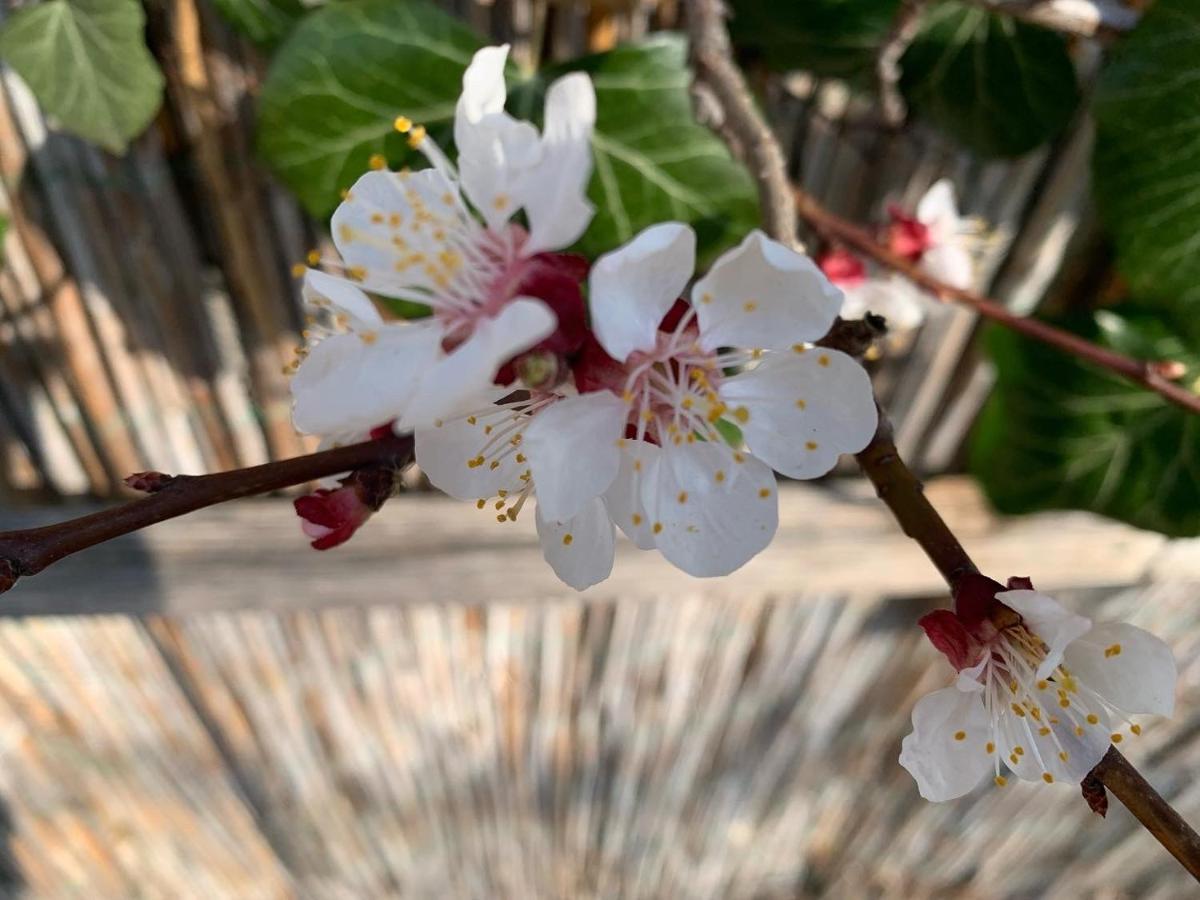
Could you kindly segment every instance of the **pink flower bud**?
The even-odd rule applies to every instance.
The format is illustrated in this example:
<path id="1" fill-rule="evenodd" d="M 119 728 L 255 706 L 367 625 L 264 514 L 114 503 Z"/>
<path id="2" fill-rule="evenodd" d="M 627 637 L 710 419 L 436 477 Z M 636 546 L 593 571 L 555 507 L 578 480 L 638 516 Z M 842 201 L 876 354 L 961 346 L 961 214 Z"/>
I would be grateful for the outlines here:
<path id="1" fill-rule="evenodd" d="M 344 543 L 370 518 L 374 511 L 360 496 L 354 484 L 332 490 L 322 489 L 294 500 L 294 508 L 302 520 L 302 530 L 312 541 L 311 546 L 318 550 L 326 550 Z"/>

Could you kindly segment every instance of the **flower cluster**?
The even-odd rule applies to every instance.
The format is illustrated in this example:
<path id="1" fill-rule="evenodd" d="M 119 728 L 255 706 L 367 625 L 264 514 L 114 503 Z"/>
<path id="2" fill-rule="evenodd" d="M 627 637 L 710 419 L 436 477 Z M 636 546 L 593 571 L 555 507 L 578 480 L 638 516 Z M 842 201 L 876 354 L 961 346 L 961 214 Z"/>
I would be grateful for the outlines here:
<path id="1" fill-rule="evenodd" d="M 914 777 L 923 798 L 940 802 L 966 795 L 990 769 L 997 786 L 1006 784 L 1005 770 L 1025 780 L 1079 784 L 1112 745 L 1124 740 L 1123 727 L 1134 736 L 1142 729 L 1129 718 L 1136 713 L 1170 715 L 1173 709 L 1176 668 L 1170 649 L 1156 636 L 1129 624 L 1095 624 L 1034 589 L 1028 578 L 1010 578 L 1007 588 L 981 575 L 967 575 L 955 595 L 955 610 L 939 610 L 919 620 L 928 637 L 958 672 L 954 685 L 930 693 L 917 702 L 912 714 L 913 730 L 903 741 L 900 762 Z"/>
<path id="2" fill-rule="evenodd" d="M 340 257 L 305 273 L 304 295 L 313 313 L 292 381 L 295 425 L 329 443 L 361 439 L 383 424 L 415 435 L 416 460 L 434 485 L 508 523 L 536 496 L 536 524 L 545 557 L 563 581 L 581 590 L 606 578 L 613 565 L 616 529 L 695 576 L 730 573 L 768 545 L 779 522 L 775 470 L 791 478 L 816 478 L 868 443 L 878 423 L 870 381 L 855 359 L 817 344 L 841 312 L 843 295 L 809 258 L 754 231 L 695 280 L 696 238 L 690 226 L 675 222 L 652 226 L 593 264 L 561 252 L 581 235 L 593 214 L 586 197 L 595 106 L 591 82 L 577 73 L 550 85 L 542 133 L 506 114 L 503 72 L 507 47 L 482 49 L 467 70 L 454 124 L 458 161 L 454 165 L 422 128 L 401 117 L 396 124 L 431 163 L 419 172 L 371 171 L 357 181 L 332 219 L 333 238 Z M 306 505 L 310 534 L 329 547 L 366 521 L 363 509 L 337 494 Z M 404 320 L 392 314 L 397 300 L 429 309 L 424 317 Z"/>
<path id="3" fill-rule="evenodd" d="M 888 208 L 889 221 L 881 238 L 893 253 L 919 265 L 928 274 L 954 287 L 966 289 L 972 285 L 974 278 L 973 248 L 977 241 L 978 225 L 960 215 L 953 185 L 942 178 L 923 195 L 912 214 L 894 204 Z M 835 247 L 820 257 L 819 262 L 823 271 L 845 294 L 843 317 L 856 318 L 871 312 L 884 316 L 893 332 L 903 333 L 918 327 L 924 320 L 928 301 L 920 289 L 899 275 L 872 273 L 862 259 L 844 248 Z"/>

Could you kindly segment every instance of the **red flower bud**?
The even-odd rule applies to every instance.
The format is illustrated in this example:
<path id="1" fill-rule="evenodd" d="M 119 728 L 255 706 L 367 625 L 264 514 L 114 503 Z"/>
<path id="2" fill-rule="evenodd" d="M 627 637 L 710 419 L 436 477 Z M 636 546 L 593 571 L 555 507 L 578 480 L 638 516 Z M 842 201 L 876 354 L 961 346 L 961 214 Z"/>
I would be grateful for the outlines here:
<path id="1" fill-rule="evenodd" d="M 318 550 L 326 550 L 344 543 L 370 518 L 374 511 L 360 496 L 354 484 L 334 489 L 320 489 L 311 494 L 296 499 L 293 506 L 302 520 L 302 530 L 312 541 L 311 546 Z"/>

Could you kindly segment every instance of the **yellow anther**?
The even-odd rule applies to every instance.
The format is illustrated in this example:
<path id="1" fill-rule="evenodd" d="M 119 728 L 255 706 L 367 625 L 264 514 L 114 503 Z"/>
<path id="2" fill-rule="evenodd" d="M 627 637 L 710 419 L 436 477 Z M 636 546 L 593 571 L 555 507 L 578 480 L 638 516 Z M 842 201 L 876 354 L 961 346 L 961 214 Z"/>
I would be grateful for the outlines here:
<path id="1" fill-rule="evenodd" d="M 454 205 L 455 201 L 454 195 L 449 192 L 445 192 L 441 197 L 442 203 L 446 205 Z"/>
<path id="2" fill-rule="evenodd" d="M 500 514 L 496 516 L 497 522 L 502 524 L 510 521 L 508 517 L 504 514 Z"/>
<path id="3" fill-rule="evenodd" d="M 509 204 L 510 200 L 508 195 L 502 193 L 495 196 L 492 202 L 494 209 L 498 211 L 503 211 Z"/>
<path id="4" fill-rule="evenodd" d="M 828 367 L 830 364 L 830 357 L 826 354 L 821 354 L 818 358 L 818 364 L 823 367 Z"/>
<path id="5" fill-rule="evenodd" d="M 994 781 L 997 786 L 1002 787 L 1006 785 L 1007 781 L 1005 777 L 1000 775 L 995 775 Z"/>
<path id="6" fill-rule="evenodd" d="M 473 415 L 468 417 L 466 421 L 471 425 L 477 424 L 477 417 Z"/>
<path id="7" fill-rule="evenodd" d="M 1131 724 L 1130 729 L 1131 733 L 1137 736 L 1141 735 L 1142 729 L 1140 725 L 1136 724 Z"/>
<path id="8" fill-rule="evenodd" d="M 422 144 L 426 136 L 426 130 L 424 126 L 420 125 L 415 125 L 409 133 L 408 143 L 411 148 L 416 149 Z"/>
<path id="9" fill-rule="evenodd" d="M 392 212 L 388 217 L 388 223 L 391 228 L 399 228 L 403 222 L 402 216 L 398 213 Z"/>
<path id="10" fill-rule="evenodd" d="M 750 411 L 744 406 L 739 406 L 734 410 L 733 415 L 736 420 L 740 423 L 747 423 L 750 417 Z"/>
<path id="11" fill-rule="evenodd" d="M 1046 736 L 1051 733 L 1051 729 L 1046 726 L 1042 726 L 1039 730 L 1039 736 Z"/>
<path id="12" fill-rule="evenodd" d="M 1119 733 L 1113 733 L 1110 735 L 1112 743 L 1117 744 L 1122 742 L 1123 736 Z"/>
<path id="13" fill-rule="evenodd" d="M 359 337 L 362 342 L 368 346 L 375 344 L 378 339 L 378 334 L 373 331 L 367 331 L 359 333 Z"/>
<path id="14" fill-rule="evenodd" d="M 1064 696 L 1059 699 L 1059 703 L 1060 707 L 1065 708 L 1070 708 L 1070 703 L 1069 699 Z"/>
<path id="15" fill-rule="evenodd" d="M 1118 642 L 1105 649 L 1104 654 L 1106 658 L 1111 658 L 1117 656 L 1121 653 L 1121 646 Z"/>
<path id="16" fill-rule="evenodd" d="M 1015 766 L 1019 764 L 1019 758 L 1014 754 L 1010 754 L 1009 759 L 1010 763 Z"/>
<path id="17" fill-rule="evenodd" d="M 573 535 L 569 533 L 563 535 L 562 542 L 565 546 L 569 546 L 573 541 Z"/>
<path id="18" fill-rule="evenodd" d="M 1046 690 L 1048 686 L 1048 682 L 1045 680 L 1039 680 L 1037 683 L 1037 690 Z"/>
<path id="19" fill-rule="evenodd" d="M 642 472 L 642 460 L 638 459 L 634 461 L 634 465 L 633 467 L 636 472 Z"/>
<path id="20" fill-rule="evenodd" d="M 721 483 L 725 480 L 726 476 L 724 470 L 717 470 L 714 474 L 714 478 L 717 483 Z"/>
<path id="21" fill-rule="evenodd" d="M 792 349 L 795 353 L 800 354 L 806 353 L 808 348 L 803 344 L 797 343 L 792 345 Z"/>
<path id="22" fill-rule="evenodd" d="M 347 189 L 344 188 L 339 191 L 339 196 L 342 201 L 346 201 L 350 200 L 351 196 L 351 192 Z"/>
<path id="23" fill-rule="evenodd" d="M 634 396 L 630 390 L 627 389 L 623 391 L 622 399 L 626 404 L 630 404 L 634 401 Z"/>
<path id="24" fill-rule="evenodd" d="M 763 499 L 769 498 L 771 495 L 771 489 L 764 487 L 759 490 L 758 496 Z"/>
<path id="25" fill-rule="evenodd" d="M 652 530 L 654 534 L 659 534 L 663 530 L 663 526 L 661 522 L 656 522 L 653 526 Z"/>
<path id="26" fill-rule="evenodd" d="M 1085 734 L 1085 729 L 1081 726 L 1077 725 L 1074 730 L 1077 737 L 1081 737 Z"/>
<path id="27" fill-rule="evenodd" d="M 384 220 L 383 214 L 379 212 L 376 212 L 371 215 L 370 219 L 373 224 L 383 224 Z"/>
<path id="28" fill-rule="evenodd" d="M 1099 720 L 1097 714 L 1087 714 L 1086 719 L 1087 723 L 1093 725 L 1098 724 Z"/>
<path id="29" fill-rule="evenodd" d="M 686 410 L 690 410 L 694 405 L 694 398 L 691 396 L 685 396 L 681 402 L 681 407 Z"/>
<path id="30" fill-rule="evenodd" d="M 1015 703 L 1010 705 L 1014 713 L 1019 717 L 1025 717 L 1025 710 L 1019 705 Z"/>
<path id="31" fill-rule="evenodd" d="M 1011 693 L 1016 694 L 1018 690 L 1018 684 L 1015 680 L 1011 680 L 1008 685 Z"/>
<path id="32" fill-rule="evenodd" d="M 735 452 L 733 455 L 734 462 L 740 464 L 744 463 L 746 458 L 745 455 L 739 452 Z"/>
<path id="33" fill-rule="evenodd" d="M 510 521 L 516 521 L 519 513 L 519 510 L 515 507 L 506 510 L 506 515 Z"/>
<path id="34" fill-rule="evenodd" d="M 486 503 L 486 499 L 479 499 L 476 503 L 476 507 L 481 510 L 485 507 Z"/>
<path id="35" fill-rule="evenodd" d="M 507 502 L 503 499 L 500 499 L 495 502 L 494 507 L 497 510 L 502 510 Z"/>
<path id="36" fill-rule="evenodd" d="M 515 457 L 515 461 L 519 464 L 525 463 L 527 458 L 524 454 L 518 453 Z"/>
<path id="37" fill-rule="evenodd" d="M 387 158 L 381 153 L 375 153 L 370 156 L 368 163 L 370 169 L 377 171 L 385 169 L 387 166 Z"/>
<path id="38" fill-rule="evenodd" d="M 350 280 L 357 281 L 363 281 L 366 277 L 367 273 L 364 267 L 356 265 L 357 266 L 352 266 L 347 269 L 347 276 Z"/>
<path id="39" fill-rule="evenodd" d="M 1023 756 L 1025 752 L 1022 746 L 1018 745 L 1013 747 L 1013 753 L 1018 756 Z"/>
<path id="40" fill-rule="evenodd" d="M 492 461 L 489 466 L 489 470 L 493 471 L 500 467 L 500 461 Z"/>
<path id="41" fill-rule="evenodd" d="M 407 133 L 412 129 L 413 125 L 412 120 L 405 116 L 401 115 L 395 118 L 393 124 L 395 130 L 400 133 Z"/>
<path id="42" fill-rule="evenodd" d="M 295 263 L 291 268 L 291 273 L 293 277 L 298 278 L 303 277 L 307 270 L 307 266 L 303 263 Z"/>
<path id="43" fill-rule="evenodd" d="M 990 754 L 994 753 L 995 749 L 995 744 L 989 740 L 986 745 L 986 753 Z"/>
<path id="44" fill-rule="evenodd" d="M 1054 782 L 1054 778 L 1052 774 L 1048 772 L 1042 774 L 1042 778 L 1045 783 L 1050 784 Z"/>
<path id="45" fill-rule="evenodd" d="M 305 259 L 308 265 L 314 267 L 320 264 L 321 260 L 321 255 L 319 251 L 315 249 L 307 251 Z"/>
<path id="46" fill-rule="evenodd" d="M 802 410 L 806 409 L 807 405 L 805 399 L 797 399 L 795 404 L 798 409 Z"/>
<path id="47" fill-rule="evenodd" d="M 1069 754 L 1065 751 L 1060 751 L 1058 755 L 1061 761 L 1067 762 L 1069 758 Z"/>
<path id="48" fill-rule="evenodd" d="M 678 503 L 683 504 L 687 502 L 688 498 L 688 494 L 686 491 L 682 491 L 678 494 L 677 499 Z"/>
<path id="49" fill-rule="evenodd" d="M 751 300 L 747 300 L 743 305 L 743 309 L 746 313 L 750 313 L 756 310 L 758 305 L 757 305 L 756 301 Z"/>
<path id="50" fill-rule="evenodd" d="M 632 523 L 635 527 L 640 525 L 643 520 L 642 516 L 637 513 L 633 513 L 631 519 Z"/>
<path id="51" fill-rule="evenodd" d="M 954 733 L 954 739 L 957 741 L 961 741 L 965 740 L 967 732 L 960 730 Z"/>
<path id="52" fill-rule="evenodd" d="M 708 304 L 713 301 L 713 297 L 711 293 L 706 292 L 702 295 L 700 299 L 703 304 Z"/>

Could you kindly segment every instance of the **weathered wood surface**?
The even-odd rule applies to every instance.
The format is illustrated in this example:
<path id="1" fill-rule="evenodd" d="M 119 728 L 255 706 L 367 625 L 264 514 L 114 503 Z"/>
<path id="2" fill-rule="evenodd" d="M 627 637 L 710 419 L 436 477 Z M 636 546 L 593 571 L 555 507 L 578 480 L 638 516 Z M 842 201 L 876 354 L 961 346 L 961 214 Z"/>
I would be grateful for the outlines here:
<path id="1" fill-rule="evenodd" d="M 706 597 L 704 583 L 657 601 L 378 606 L 351 609 L 243 611 L 135 619 L 112 617 L 30 618 L 0 620 L 0 790 L 11 814 L 9 881 L 20 878 L 33 898 L 468 898 L 1113 897 L 1185 897 L 1191 889 L 1184 874 L 1118 806 L 1102 821 L 1065 785 L 986 785 L 962 802 L 935 806 L 922 802 L 895 760 L 915 697 L 948 681 L 949 671 L 913 625 L 928 601 L 845 599 L 801 588 L 769 599 L 749 588 L 736 598 Z M 1174 722 L 1147 721 L 1143 737 L 1123 744 L 1130 756 L 1193 822 L 1200 816 L 1200 792 L 1192 776 L 1200 750 L 1200 611 L 1194 583 L 1091 593 L 1072 598 L 1096 617 L 1129 618 L 1167 637 L 1180 660 L 1180 714 Z"/>
<path id="2" fill-rule="evenodd" d="M 84 552 L 22 582 L 0 602 L 0 614 L 191 612 L 204 610 L 410 603 L 526 602 L 573 597 L 541 559 L 530 509 L 517 523 L 497 524 L 492 511 L 428 494 L 406 494 L 392 501 L 347 545 L 321 554 L 310 550 L 286 501 L 251 501 L 208 510 Z M 699 582 L 684 575 L 653 553 L 639 551 L 622 537 L 612 578 L 585 594 L 588 598 L 633 600 L 699 594 L 713 598 L 829 591 L 866 596 L 936 596 L 945 588 L 916 545 L 901 534 L 887 512 L 861 482 L 845 480 L 828 487 L 788 484 L 780 492 L 780 531 L 770 548 L 733 576 Z M 1113 586 L 1167 578 L 1200 577 L 1200 542 L 1178 542 L 1084 514 L 1059 513 L 1005 520 L 991 515 L 971 480 L 945 477 L 929 484 L 930 496 L 985 570 L 997 575 L 1028 574 L 1045 588 Z M 55 521 L 80 509 L 61 507 L 22 513 L 0 511 L 0 528 Z"/>

